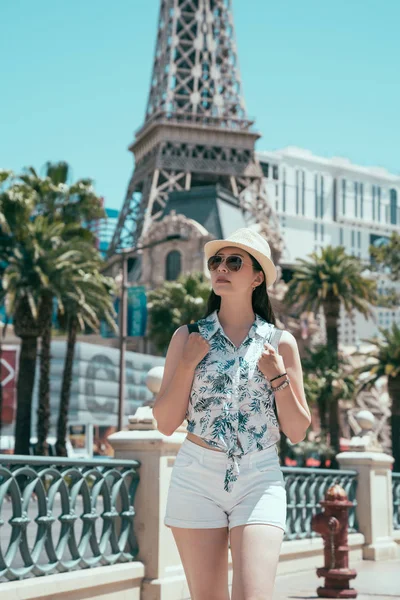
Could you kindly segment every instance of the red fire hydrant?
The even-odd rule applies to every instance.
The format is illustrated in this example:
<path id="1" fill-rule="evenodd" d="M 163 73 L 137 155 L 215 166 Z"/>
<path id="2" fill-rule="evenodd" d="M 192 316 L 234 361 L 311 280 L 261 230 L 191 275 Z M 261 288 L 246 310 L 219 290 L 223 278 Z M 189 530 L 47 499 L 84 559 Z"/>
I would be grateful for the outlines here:
<path id="1" fill-rule="evenodd" d="M 317 569 L 317 576 L 325 578 L 325 585 L 317 589 L 318 596 L 328 598 L 357 598 L 357 591 L 349 586 L 349 582 L 357 576 L 356 570 L 349 568 L 348 559 L 349 552 L 348 541 L 348 511 L 352 504 L 349 500 L 343 488 L 336 483 L 328 489 L 325 495 L 325 500 L 320 502 L 325 511 L 316 515 L 312 519 L 312 529 L 321 535 L 324 541 L 324 554 L 325 566 Z"/>

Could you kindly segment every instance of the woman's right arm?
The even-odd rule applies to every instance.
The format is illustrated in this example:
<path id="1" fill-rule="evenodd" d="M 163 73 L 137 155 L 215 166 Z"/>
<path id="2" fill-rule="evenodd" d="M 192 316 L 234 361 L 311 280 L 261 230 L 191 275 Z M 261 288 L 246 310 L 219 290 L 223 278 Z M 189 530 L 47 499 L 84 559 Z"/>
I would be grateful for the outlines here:
<path id="1" fill-rule="evenodd" d="M 208 342 L 198 333 L 189 334 L 187 326 L 182 326 L 177 329 L 173 335 L 167 352 L 162 382 L 153 407 L 153 414 L 157 422 L 157 427 L 160 432 L 168 436 L 173 434 L 176 429 L 181 425 L 185 418 L 195 370 L 198 363 L 208 351 L 209 347 Z"/>

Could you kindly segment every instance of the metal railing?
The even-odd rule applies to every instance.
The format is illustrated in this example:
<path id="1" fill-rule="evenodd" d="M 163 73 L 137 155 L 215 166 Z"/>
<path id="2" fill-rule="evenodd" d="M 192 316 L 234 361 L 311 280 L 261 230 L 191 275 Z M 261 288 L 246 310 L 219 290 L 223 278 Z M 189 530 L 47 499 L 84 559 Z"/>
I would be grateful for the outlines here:
<path id="1" fill-rule="evenodd" d="M 392 484 L 393 506 L 393 530 L 400 530 L 400 473 L 396 473 L 392 472 Z"/>
<path id="2" fill-rule="evenodd" d="M 135 494 L 139 479 L 137 469 L 140 463 L 136 461 L 107 459 L 83 461 L 64 458 L 34 457 L 8 455 L 0 455 L 0 581 L 13 580 L 134 560 L 138 553 L 138 549 L 133 527 Z"/>
<path id="3" fill-rule="evenodd" d="M 287 516 L 285 540 L 291 540 L 309 538 L 319 536 L 311 528 L 311 519 L 317 512 L 321 512 L 322 508 L 319 503 L 323 499 L 328 488 L 338 482 L 344 489 L 349 499 L 353 504 L 349 511 L 349 534 L 358 531 L 358 525 L 356 517 L 356 504 L 357 472 L 350 470 L 337 470 L 302 468 L 282 467 L 285 481 L 287 496 Z"/>

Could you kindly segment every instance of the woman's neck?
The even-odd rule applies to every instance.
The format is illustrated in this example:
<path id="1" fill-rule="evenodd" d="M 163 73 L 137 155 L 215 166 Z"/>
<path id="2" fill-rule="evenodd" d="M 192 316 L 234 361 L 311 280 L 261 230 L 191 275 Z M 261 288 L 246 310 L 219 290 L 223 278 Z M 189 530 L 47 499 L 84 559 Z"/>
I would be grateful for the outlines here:
<path id="1" fill-rule="evenodd" d="M 244 303 L 238 302 L 238 298 L 232 299 L 223 298 L 221 301 L 221 305 L 218 312 L 218 317 L 222 327 L 233 328 L 239 330 L 248 330 L 254 322 L 255 318 L 255 314 L 251 304 L 247 299 Z"/>

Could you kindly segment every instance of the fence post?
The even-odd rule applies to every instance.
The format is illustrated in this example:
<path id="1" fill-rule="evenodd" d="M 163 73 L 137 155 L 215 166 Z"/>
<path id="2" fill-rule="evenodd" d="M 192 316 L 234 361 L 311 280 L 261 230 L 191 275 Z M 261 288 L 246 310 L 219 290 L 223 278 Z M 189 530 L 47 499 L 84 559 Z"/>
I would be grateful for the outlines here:
<path id="1" fill-rule="evenodd" d="M 358 472 L 357 495 L 357 517 L 360 533 L 364 534 L 365 542 L 363 550 L 363 558 L 369 560 L 385 560 L 397 557 L 397 545 L 393 537 L 393 513 L 391 468 L 394 461 L 393 457 L 382 452 L 364 452 L 355 451 L 351 452 L 344 452 L 337 455 L 337 459 L 342 469 L 352 469 Z"/>

